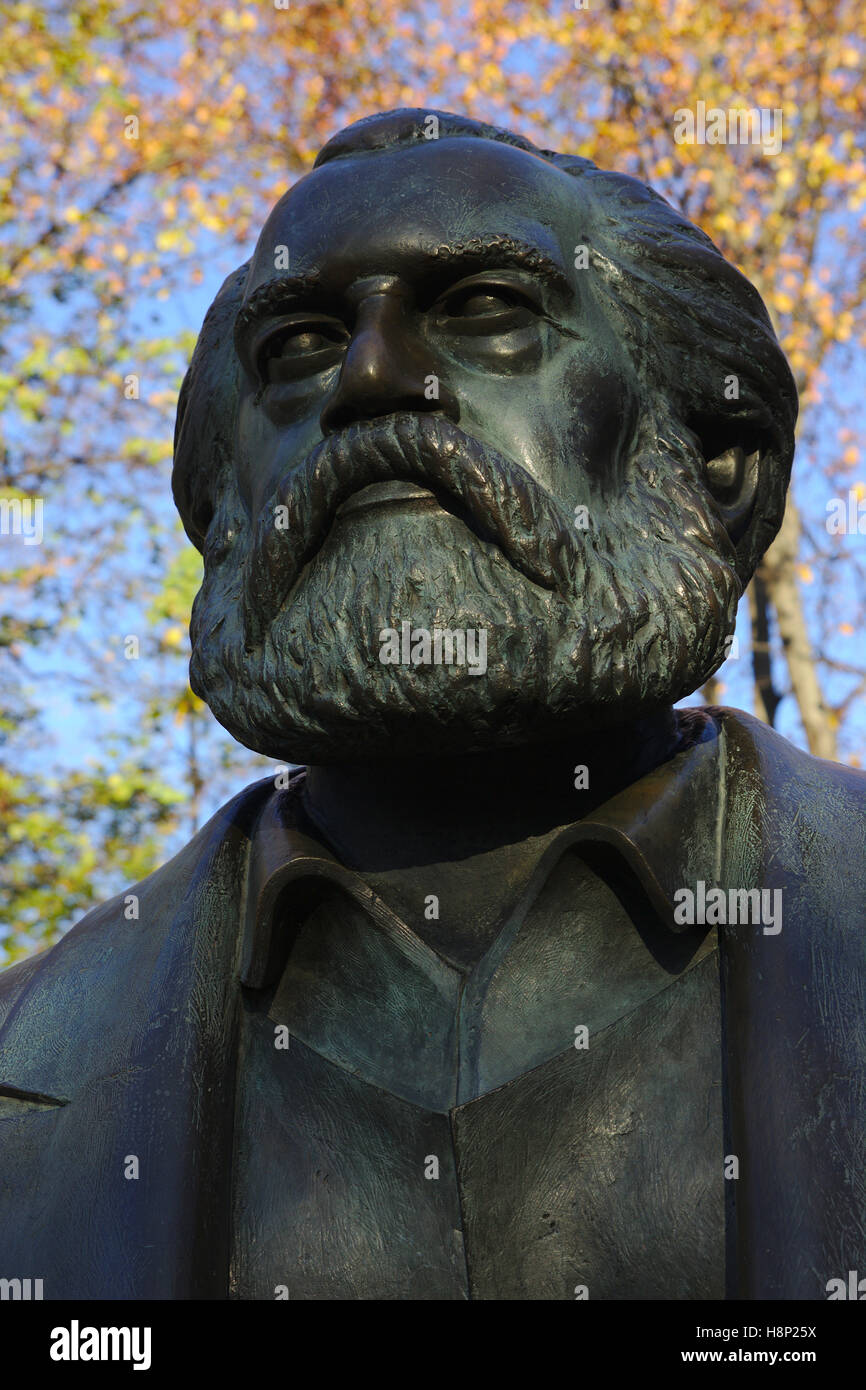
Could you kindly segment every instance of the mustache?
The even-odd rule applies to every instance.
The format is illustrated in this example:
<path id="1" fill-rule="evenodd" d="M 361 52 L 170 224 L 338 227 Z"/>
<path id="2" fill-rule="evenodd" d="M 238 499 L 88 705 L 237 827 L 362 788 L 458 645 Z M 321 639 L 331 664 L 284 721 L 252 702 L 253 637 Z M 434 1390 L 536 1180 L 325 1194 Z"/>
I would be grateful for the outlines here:
<path id="1" fill-rule="evenodd" d="M 514 568 L 539 587 L 568 595 L 572 590 L 576 569 L 574 532 L 564 508 L 520 465 L 480 443 L 444 417 L 406 412 L 354 425 L 321 441 L 299 465 L 289 470 L 275 487 L 257 519 L 243 578 L 245 638 L 248 647 L 260 645 L 271 617 L 282 607 L 305 567 L 324 543 L 340 505 L 360 488 L 376 483 L 402 480 L 416 482 L 453 501 L 483 539 L 494 542 Z M 277 508 L 285 508 L 285 525 L 276 526 Z"/>

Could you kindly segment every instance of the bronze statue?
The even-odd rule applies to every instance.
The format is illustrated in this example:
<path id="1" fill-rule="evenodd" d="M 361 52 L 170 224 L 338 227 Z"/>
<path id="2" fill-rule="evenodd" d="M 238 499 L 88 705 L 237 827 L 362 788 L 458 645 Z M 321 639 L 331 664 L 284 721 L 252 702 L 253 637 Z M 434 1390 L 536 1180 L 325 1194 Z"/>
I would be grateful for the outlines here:
<path id="1" fill-rule="evenodd" d="M 169 865 L 87 917 L 55 947 L 0 978 L 0 1273 L 43 1277 L 45 1298 L 434 1299 L 819 1299 L 864 1262 L 864 774 L 805 755 L 755 719 L 729 709 L 673 710 L 724 661 L 740 595 L 780 524 L 793 452 L 797 391 L 758 294 L 704 235 L 645 185 L 458 115 L 409 109 L 373 116 L 338 134 L 269 216 L 252 260 L 227 279 L 208 314 L 178 403 L 174 496 L 206 571 L 193 614 L 191 683 L 237 740 L 288 765 L 232 800 Z"/>

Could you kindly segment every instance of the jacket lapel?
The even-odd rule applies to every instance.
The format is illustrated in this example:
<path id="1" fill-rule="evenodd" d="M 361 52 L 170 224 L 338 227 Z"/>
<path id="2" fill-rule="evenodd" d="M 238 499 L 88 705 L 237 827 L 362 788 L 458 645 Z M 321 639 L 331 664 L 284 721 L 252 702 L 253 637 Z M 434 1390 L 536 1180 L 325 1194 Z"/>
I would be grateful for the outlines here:
<path id="1" fill-rule="evenodd" d="M 46 1298 L 155 1298 L 226 1297 L 227 1282 L 240 907 L 251 829 L 270 782 L 250 788 L 223 809 L 175 859 L 135 889 L 138 917 L 128 918 L 129 893 L 96 909 L 43 958 L 0 1033 L 0 1253 L 8 1277 L 42 1277 Z"/>
<path id="2" fill-rule="evenodd" d="M 765 933 L 761 924 L 729 925 L 722 934 L 722 975 L 727 1038 L 728 1152 L 739 1160 L 739 1178 L 728 1183 L 732 1214 L 728 1296 L 749 1299 L 823 1299 L 828 1280 L 866 1269 L 866 1110 L 863 1081 L 866 1070 L 866 1009 L 864 1005 L 864 780 L 861 773 L 805 755 L 754 719 L 739 714 L 725 718 L 728 806 L 723 886 L 781 890 L 782 931 Z"/>

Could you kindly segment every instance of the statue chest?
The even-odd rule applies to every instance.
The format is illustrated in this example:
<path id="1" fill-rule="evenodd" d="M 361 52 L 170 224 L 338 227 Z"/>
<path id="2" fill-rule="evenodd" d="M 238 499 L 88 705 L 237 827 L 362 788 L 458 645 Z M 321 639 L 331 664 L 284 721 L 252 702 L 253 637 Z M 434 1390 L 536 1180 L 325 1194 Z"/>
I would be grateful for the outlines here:
<path id="1" fill-rule="evenodd" d="M 468 978 L 432 961 L 407 938 L 393 951 L 336 902 L 295 936 L 286 973 L 270 1002 L 248 998 L 241 1027 L 235 1127 L 230 1297 L 244 1299 L 707 1299 L 724 1297 L 725 1196 L 720 1002 L 717 954 L 711 940 L 679 974 L 648 951 L 627 913 L 584 895 L 583 910 L 558 915 L 556 886 L 485 969 Z M 575 883 L 558 883 L 573 906 Z"/>

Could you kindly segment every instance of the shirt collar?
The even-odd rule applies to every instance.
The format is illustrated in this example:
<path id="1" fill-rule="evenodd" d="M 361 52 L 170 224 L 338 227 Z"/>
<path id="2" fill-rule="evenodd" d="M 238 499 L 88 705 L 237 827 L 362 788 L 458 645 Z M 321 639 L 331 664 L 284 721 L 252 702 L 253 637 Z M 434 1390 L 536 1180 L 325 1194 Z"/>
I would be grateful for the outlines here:
<path id="1" fill-rule="evenodd" d="M 698 881 L 720 882 L 725 777 L 719 728 L 709 715 L 697 716 L 698 736 L 686 747 L 595 810 L 591 817 L 552 832 L 535 868 L 525 896 L 531 897 L 567 849 L 580 844 L 608 846 L 635 875 L 662 932 L 679 933 L 687 929 L 674 921 L 675 892 Z M 285 788 L 268 797 L 253 835 L 244 905 L 244 938 L 240 981 L 249 988 L 262 989 L 279 979 L 287 948 L 279 929 L 288 899 L 303 911 L 312 906 L 323 887 L 337 886 L 350 896 L 408 956 L 433 973 L 441 968 L 442 958 L 403 923 L 358 874 L 340 864 L 327 847 L 298 824 L 299 799 L 305 774 L 301 769 Z"/>

